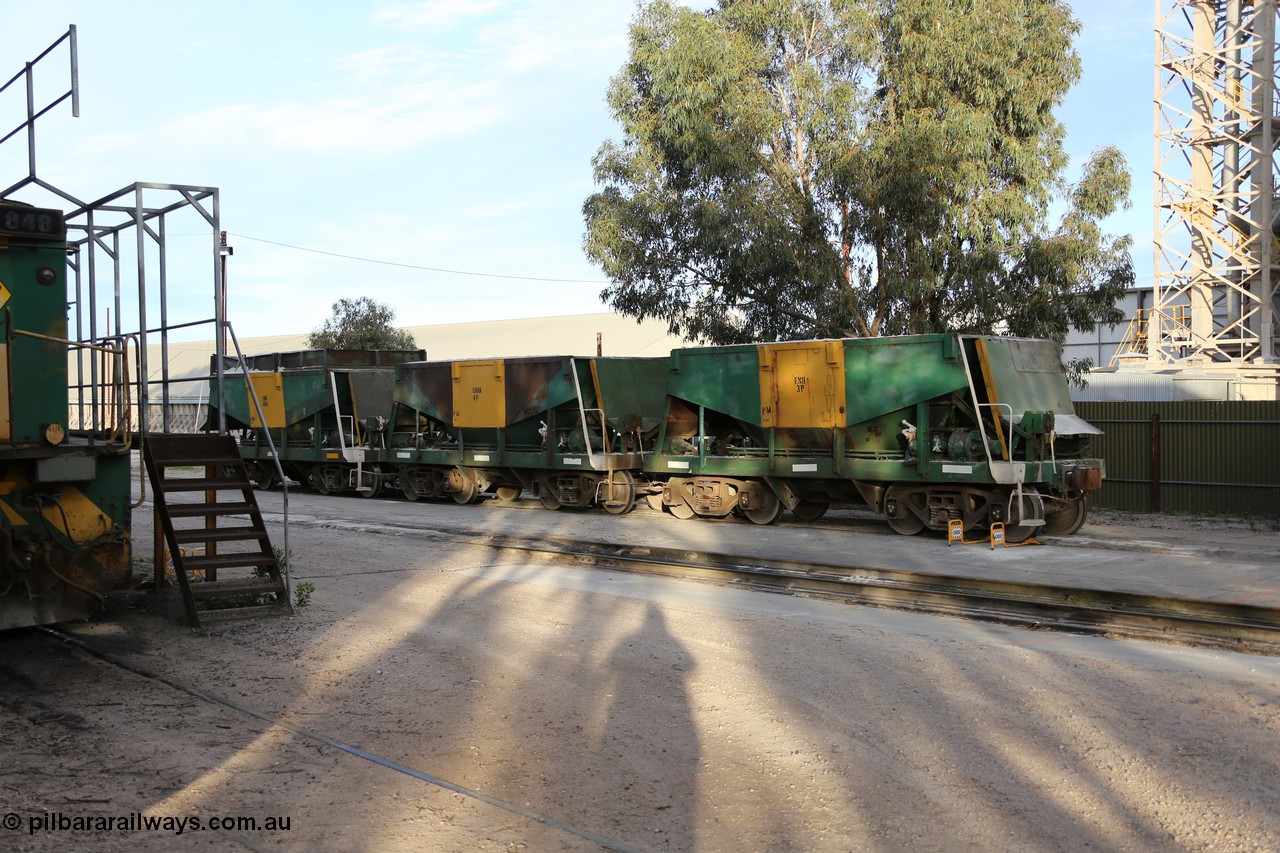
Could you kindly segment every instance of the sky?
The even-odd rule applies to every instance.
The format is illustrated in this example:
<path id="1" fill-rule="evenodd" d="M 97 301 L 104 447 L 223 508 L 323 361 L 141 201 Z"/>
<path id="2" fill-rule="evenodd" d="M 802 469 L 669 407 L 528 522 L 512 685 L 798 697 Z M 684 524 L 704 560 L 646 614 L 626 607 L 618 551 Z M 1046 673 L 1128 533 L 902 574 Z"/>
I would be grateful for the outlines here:
<path id="1" fill-rule="evenodd" d="M 37 122 L 37 174 L 83 200 L 97 199 L 140 181 L 218 187 L 221 222 L 235 253 L 228 263 L 229 315 L 238 337 L 304 333 L 321 326 L 337 299 L 368 296 L 393 308 L 400 327 L 608 311 L 598 298 L 606 280 L 582 253 L 582 203 L 595 189 L 590 161 L 603 141 L 619 136 L 604 99 L 608 81 L 626 62 L 633 0 L 330 0 L 208 3 L 81 0 L 0 0 L 0 82 L 6 81 L 76 24 L 79 51 L 80 118 L 63 104 Z M 1154 4 L 1146 0 L 1074 0 L 1083 75 L 1059 111 L 1074 166 L 1109 143 L 1125 151 L 1133 177 L 1130 209 L 1107 220 L 1108 232 L 1132 234 L 1138 286 L 1151 286 Z M 176 319 L 212 317 L 208 282 L 168 282 Z M 0 146 L 0 188 L 26 175 L 26 146 L 16 139 Z M 207 252 L 208 231 L 192 225 L 169 229 L 174 254 Z M 24 96 L 16 85 L 0 97 L 0 137 L 25 117 Z M 45 92 L 66 89 L 65 58 L 50 63 Z"/>

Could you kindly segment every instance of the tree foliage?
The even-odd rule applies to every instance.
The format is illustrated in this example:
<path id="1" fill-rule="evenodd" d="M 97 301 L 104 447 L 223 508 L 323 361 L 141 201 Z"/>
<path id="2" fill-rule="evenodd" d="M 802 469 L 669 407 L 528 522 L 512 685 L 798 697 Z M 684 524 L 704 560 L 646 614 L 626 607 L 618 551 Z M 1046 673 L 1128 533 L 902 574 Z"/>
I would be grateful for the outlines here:
<path id="1" fill-rule="evenodd" d="M 607 98 L 624 138 L 603 143 L 593 162 L 599 190 L 584 202 L 585 252 L 611 279 L 601 298 L 629 316 L 666 318 L 673 332 L 714 343 L 955 331 L 1064 338 L 1068 331 L 1121 320 L 1115 301 L 1133 279 L 1128 237 L 1105 236 L 1100 222 L 1128 200 L 1129 177 L 1122 153 L 1101 148 L 1084 166 L 1077 184 L 1066 185 L 1062 126 L 1052 113 L 1080 72 L 1071 42 L 1078 29 L 1064 0 L 726 0 L 702 13 L 659 0 L 641 4 L 631 27 L 629 61 L 611 82 Z"/>
<path id="2" fill-rule="evenodd" d="M 313 348 L 372 350 L 410 350 L 418 348 L 413 335 L 404 330 L 395 328 L 391 325 L 395 315 L 394 310 L 367 297 L 355 299 L 340 299 L 332 305 L 333 315 L 308 336 L 307 346 Z"/>

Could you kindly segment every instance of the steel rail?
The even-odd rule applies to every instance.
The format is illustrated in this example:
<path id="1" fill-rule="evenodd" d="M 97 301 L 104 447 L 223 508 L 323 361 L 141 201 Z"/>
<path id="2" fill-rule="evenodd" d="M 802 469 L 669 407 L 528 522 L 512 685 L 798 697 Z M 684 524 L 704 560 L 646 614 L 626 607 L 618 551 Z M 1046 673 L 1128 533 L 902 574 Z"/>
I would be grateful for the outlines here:
<path id="1" fill-rule="evenodd" d="M 868 567 L 848 567 L 781 559 L 763 559 L 659 547 L 611 544 L 552 538 L 531 539 L 500 535 L 437 531 L 443 536 L 503 550 L 561 557 L 599 567 L 635 571 L 672 577 L 749 585 L 758 589 L 910 611 L 947 615 L 1023 626 L 1125 638 L 1153 640 L 1259 654 L 1280 655 L 1280 608 L 1122 592 Z"/>
<path id="2" fill-rule="evenodd" d="M 1152 640 L 1255 654 L 1280 655 L 1280 608 L 1147 594 L 863 566 L 847 566 L 650 546 L 599 542 L 563 537 L 528 537 L 382 522 L 368 528 L 357 522 L 352 526 L 376 532 L 449 540 L 501 550 L 566 559 L 593 566 L 718 583 L 730 583 L 770 592 L 817 597 L 843 602 L 1016 625 L 1033 629 L 1067 631 L 1118 638 Z M 318 518 L 294 523 L 325 528 L 338 521 Z"/>

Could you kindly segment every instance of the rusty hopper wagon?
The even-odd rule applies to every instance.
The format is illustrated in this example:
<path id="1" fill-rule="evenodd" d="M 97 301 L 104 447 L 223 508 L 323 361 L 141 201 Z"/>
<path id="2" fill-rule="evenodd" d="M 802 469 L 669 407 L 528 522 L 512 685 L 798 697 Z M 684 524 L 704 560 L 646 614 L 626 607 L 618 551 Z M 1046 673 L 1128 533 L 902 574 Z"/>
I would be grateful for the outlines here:
<path id="1" fill-rule="evenodd" d="M 98 345 L 72 345 L 67 339 L 67 235 L 62 211 L 0 202 L 0 321 L 4 327 L 0 353 L 0 629 L 64 621 L 88 616 L 102 605 L 104 592 L 127 586 L 130 579 L 131 537 L 129 388 L 123 339 L 105 340 Z M 93 367 L 72 385 L 68 364 L 68 346 L 76 346 L 77 368 Z M 78 403 L 75 422 L 70 418 L 69 390 Z"/>
<path id="2" fill-rule="evenodd" d="M 527 489 L 547 508 L 601 506 L 613 514 L 631 511 L 641 485 L 637 482 L 657 430 L 663 407 L 667 358 L 547 357 L 426 362 L 400 366 L 385 462 L 395 470 L 400 490 L 410 499 L 448 494 L 459 504 L 471 503 L 489 489 L 505 500 L 515 500 Z"/>
<path id="3" fill-rule="evenodd" d="M 277 453 L 285 476 L 300 481 L 323 493 L 354 492 L 366 497 L 377 496 L 390 476 L 381 471 L 379 460 L 394 391 L 396 365 L 425 358 L 424 350 L 308 350 L 246 357 L 243 365 L 235 356 L 223 359 L 224 402 L 228 429 L 240 432 L 240 452 L 256 485 L 268 489 L 280 479 L 272 453 Z M 220 398 L 216 378 L 211 385 L 210 409 L 215 411 Z M 261 430 L 264 419 L 271 441 Z M 258 400 L 257 407 L 249 393 L 251 388 Z"/>
<path id="4" fill-rule="evenodd" d="M 662 506 L 677 517 L 724 516 L 736 510 L 757 523 L 773 523 L 786 507 L 805 521 L 819 518 L 832 502 L 864 503 L 887 517 L 890 527 L 903 534 L 946 529 L 957 518 L 967 530 L 1001 522 L 1010 541 L 1022 541 L 1040 528 L 1059 535 L 1076 532 L 1084 521 L 1089 493 L 1102 484 L 1102 462 L 1086 458 L 1090 435 L 1100 432 L 1075 415 L 1056 347 L 1053 341 L 950 335 L 812 341 L 681 349 L 671 354 L 666 415 L 647 469 L 652 478 L 664 482 Z"/>
<path id="5" fill-rule="evenodd" d="M 639 498 L 680 518 L 742 516 L 757 524 L 774 523 L 786 509 L 807 522 L 821 517 L 833 503 L 867 505 L 901 534 L 1004 525 L 1007 542 L 1023 541 L 1039 529 L 1058 536 L 1076 532 L 1085 521 L 1089 496 L 1103 481 L 1103 462 L 1088 456 L 1091 437 L 1100 432 L 1075 415 L 1055 343 L 1043 340 L 942 334 L 886 338 L 807 341 L 677 349 L 667 358 L 545 357 L 425 362 L 404 353 L 313 352 L 251 358 L 251 378 L 288 474 L 323 492 L 354 491 L 371 497 L 390 484 L 410 500 L 442 496 L 467 505 L 488 491 L 509 502 L 528 491 L 548 508 L 601 506 L 611 513 L 627 513 Z M 245 430 L 240 448 L 265 486 L 271 483 L 269 448 L 250 429 L 258 423 L 243 383 L 228 374 L 228 421 Z"/>

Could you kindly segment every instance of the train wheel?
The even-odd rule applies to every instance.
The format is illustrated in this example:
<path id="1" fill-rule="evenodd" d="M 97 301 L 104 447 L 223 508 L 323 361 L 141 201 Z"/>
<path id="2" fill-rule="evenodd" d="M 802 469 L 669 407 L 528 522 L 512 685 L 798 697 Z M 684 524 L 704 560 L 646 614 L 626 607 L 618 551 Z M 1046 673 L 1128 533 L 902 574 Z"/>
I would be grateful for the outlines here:
<path id="1" fill-rule="evenodd" d="M 508 503 L 515 502 L 520 496 L 523 489 L 519 486 L 502 485 L 495 488 L 495 493 L 500 500 Z"/>
<path id="2" fill-rule="evenodd" d="M 645 500 L 651 510 L 658 512 L 662 512 L 663 508 L 662 496 L 661 492 L 656 494 L 649 494 L 645 496 Z"/>
<path id="3" fill-rule="evenodd" d="M 743 513 L 752 523 L 760 525 L 769 525 L 774 523 L 781 517 L 784 507 L 773 491 L 763 484 L 758 483 L 748 493 L 753 496 L 755 505 L 742 509 Z"/>
<path id="4" fill-rule="evenodd" d="M 308 478 L 309 483 L 319 494 L 324 495 L 332 494 L 333 490 L 326 479 L 325 472 L 322 466 L 316 466 L 312 468 Z"/>
<path id="5" fill-rule="evenodd" d="M 914 535 L 920 533 L 925 527 L 924 521 L 911 508 L 909 502 L 909 492 L 898 486 L 890 486 L 885 495 L 884 501 L 887 508 L 892 502 L 896 503 L 897 518 L 886 510 L 885 514 L 891 528 L 896 532 L 903 535 Z"/>
<path id="6" fill-rule="evenodd" d="M 804 522 L 810 522 L 815 521 L 825 515 L 829 508 L 829 503 L 816 501 L 800 500 L 797 504 L 791 511 L 796 518 Z"/>
<path id="7" fill-rule="evenodd" d="M 356 492 L 365 498 L 375 498 L 380 495 L 384 484 L 380 466 L 372 465 L 362 471 L 363 482 L 359 483 Z"/>
<path id="8" fill-rule="evenodd" d="M 1075 534 L 1082 527 L 1086 520 L 1088 500 L 1085 496 L 1075 500 L 1068 501 L 1062 508 L 1055 512 L 1046 515 L 1045 519 L 1044 532 L 1050 535 L 1063 536 Z"/>
<path id="9" fill-rule="evenodd" d="M 561 504 L 556 494 L 548 489 L 545 488 L 540 491 L 539 499 L 544 509 L 551 510 L 560 510 Z"/>
<path id="10" fill-rule="evenodd" d="M 635 507 L 636 489 L 634 475 L 628 470 L 610 472 L 604 483 L 604 491 L 605 497 L 600 503 L 609 514 L 620 515 L 629 513 Z"/>
<path id="11" fill-rule="evenodd" d="M 693 518 L 696 514 L 695 510 L 685 502 L 668 506 L 667 508 L 671 515 L 678 519 L 685 520 Z"/>
<path id="12" fill-rule="evenodd" d="M 457 504 L 464 505 L 471 504 L 478 498 L 479 492 L 477 483 L 473 476 L 455 467 L 448 475 L 448 485 L 453 499 Z"/>
<path id="13" fill-rule="evenodd" d="M 421 491 L 415 486 L 413 474 L 411 469 L 403 469 L 400 473 L 397 480 L 400 489 L 405 499 L 409 501 L 417 501 L 423 496 Z"/>
<path id="14" fill-rule="evenodd" d="M 1045 519 L 1044 504 L 1041 496 L 1035 488 L 1024 487 L 1020 504 L 1015 494 L 1010 496 L 1010 518 L 1020 520 L 1038 520 Z M 1025 525 L 1018 523 L 1007 524 L 1005 531 L 1006 542 L 1013 544 L 1024 542 L 1044 525 Z"/>
<path id="15" fill-rule="evenodd" d="M 266 466 L 258 462 L 250 462 L 247 467 L 249 477 L 256 489 L 264 491 L 270 490 L 275 484 L 274 475 Z"/>

